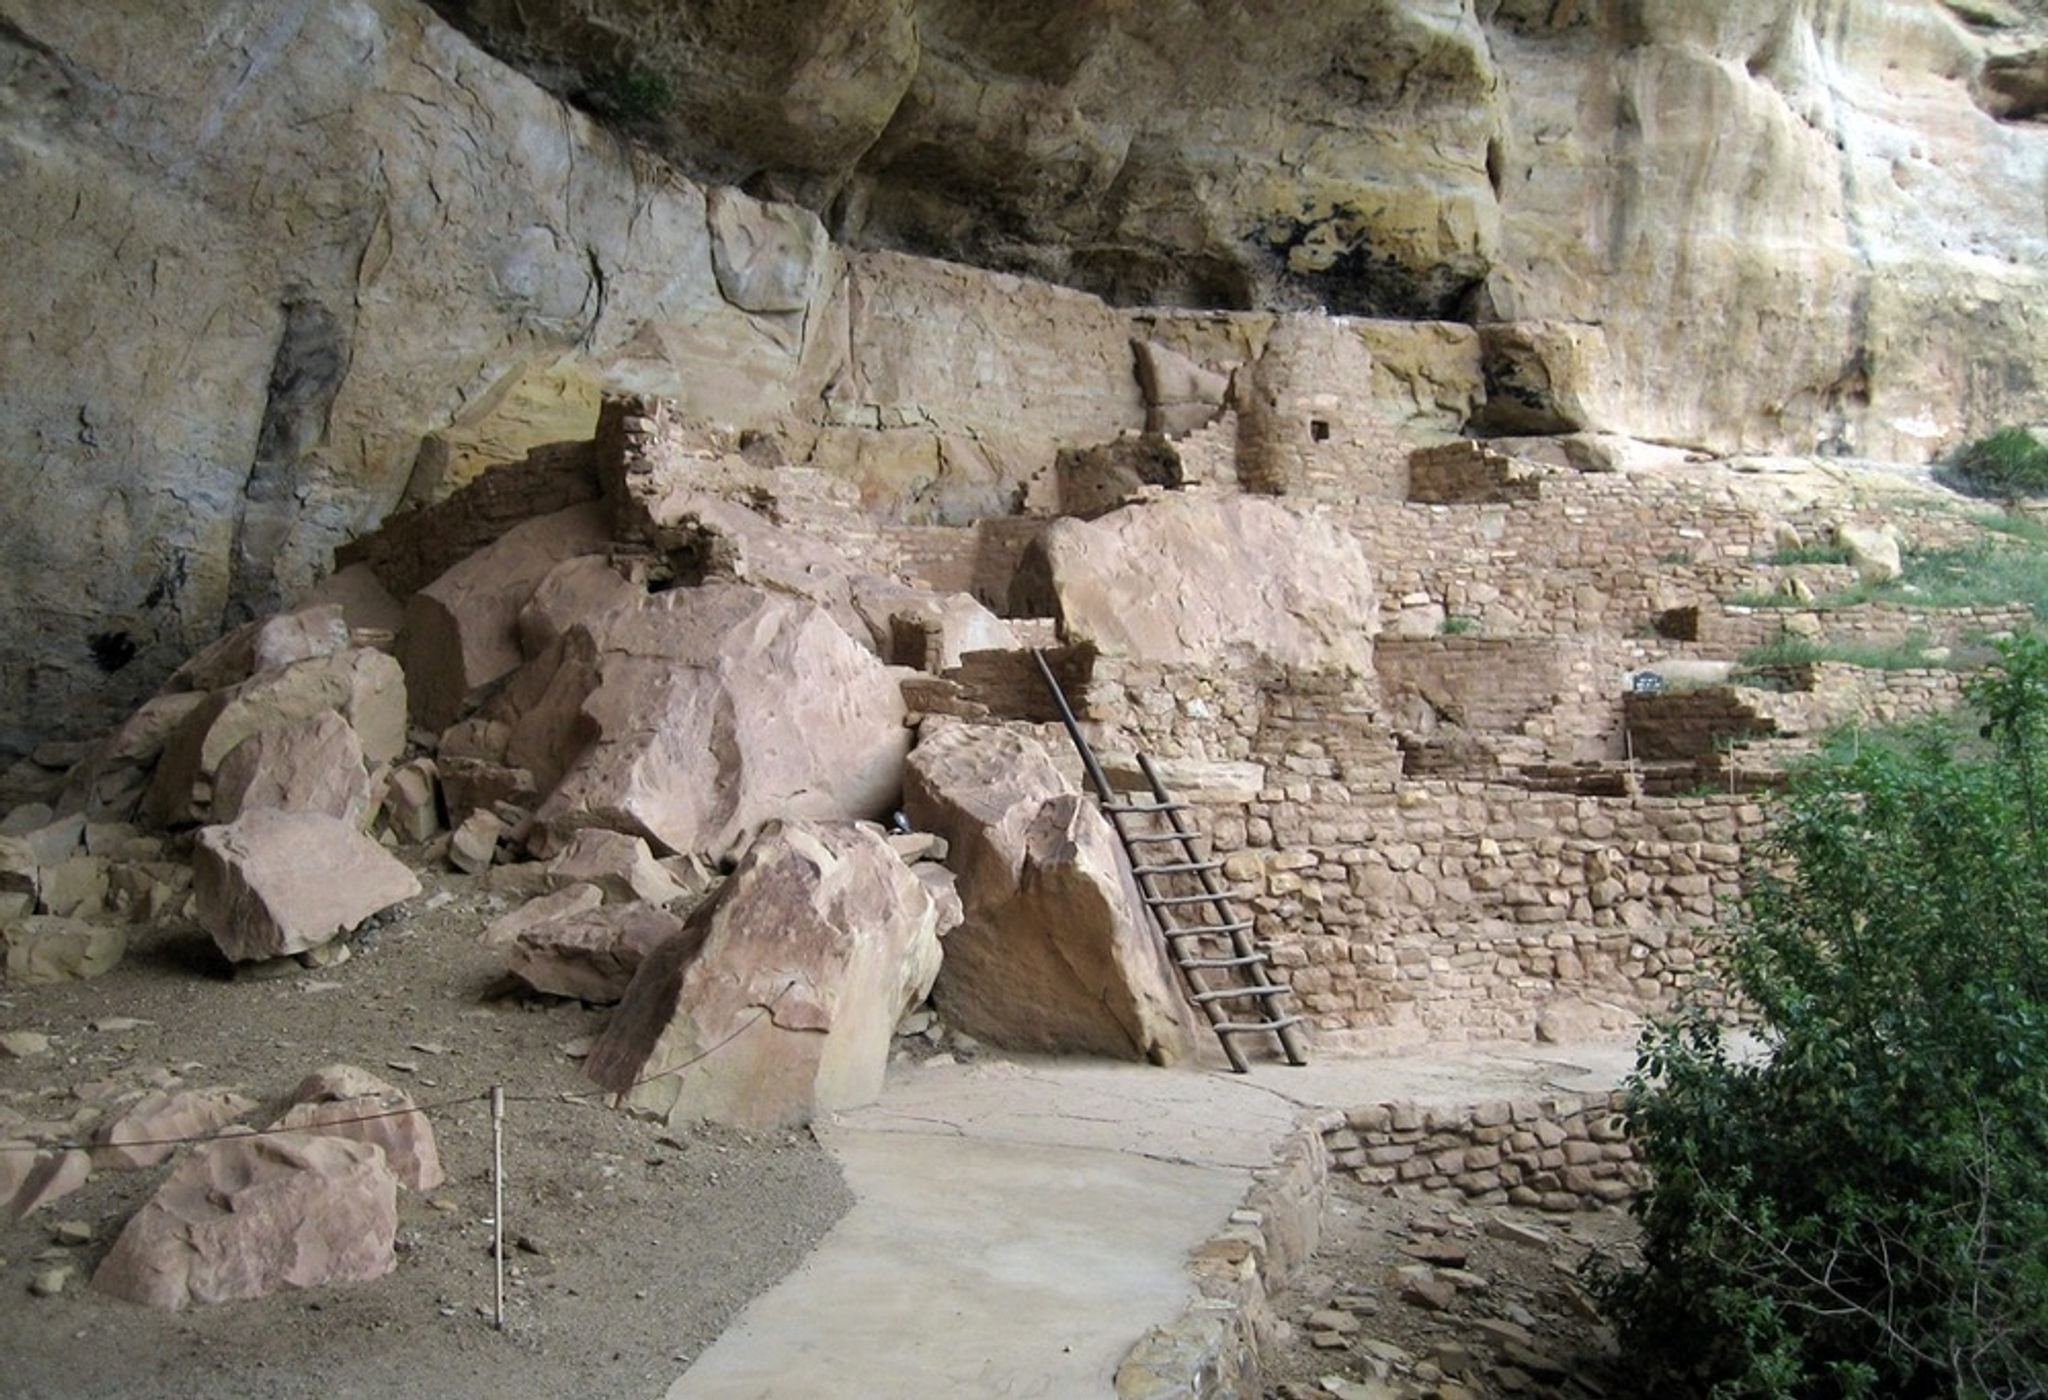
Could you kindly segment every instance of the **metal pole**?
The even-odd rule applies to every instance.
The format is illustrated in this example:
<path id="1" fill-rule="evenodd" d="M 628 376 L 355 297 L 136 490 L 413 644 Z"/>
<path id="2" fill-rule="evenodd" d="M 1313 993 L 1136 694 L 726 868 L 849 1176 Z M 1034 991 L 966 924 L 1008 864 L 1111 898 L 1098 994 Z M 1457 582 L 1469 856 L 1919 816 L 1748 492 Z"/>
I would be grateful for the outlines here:
<path id="1" fill-rule="evenodd" d="M 494 1327 L 500 1331 L 505 1330 L 505 1247 L 504 1190 L 504 1138 L 505 1098 L 502 1086 L 493 1085 L 490 1092 L 493 1139 L 493 1178 L 494 1200 L 493 1213 L 495 1270 Z"/>
<path id="2" fill-rule="evenodd" d="M 1082 760 L 1088 776 L 1103 804 L 1114 804 L 1116 795 L 1079 727 L 1077 720 L 1058 681 L 1041 650 L 1034 649 L 1032 654 L 1048 690 L 1056 705 L 1062 721 Z"/>

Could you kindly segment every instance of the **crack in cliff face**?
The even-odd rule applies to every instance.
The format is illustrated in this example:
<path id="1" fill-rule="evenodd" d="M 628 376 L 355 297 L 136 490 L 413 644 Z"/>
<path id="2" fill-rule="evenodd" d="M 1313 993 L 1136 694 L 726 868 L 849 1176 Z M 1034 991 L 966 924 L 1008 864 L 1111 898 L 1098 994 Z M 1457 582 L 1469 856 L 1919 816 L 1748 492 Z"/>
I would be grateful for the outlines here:
<path id="1" fill-rule="evenodd" d="M 275 564 L 277 550 L 296 519 L 306 484 L 304 464 L 326 435 L 329 417 L 350 363 L 349 337 L 340 322 L 324 307 L 310 300 L 294 299 L 283 304 L 284 323 L 270 373 L 267 399 L 248 478 L 235 508 L 231 579 L 223 619 L 223 629 L 273 610 L 279 603 Z"/>
<path id="2" fill-rule="evenodd" d="M 1815 449 L 1823 456 L 1850 456 L 1857 450 L 1860 424 L 1870 405 L 1874 360 L 1871 338 L 1871 315 L 1875 276 L 1869 236 L 1862 223 L 1862 202 L 1844 109 L 1846 104 L 1840 81 L 1839 56 L 1847 46 L 1853 11 L 1847 0 L 1819 0 L 1813 19 L 1816 35 L 1825 42 L 1823 71 L 1833 145 L 1837 153 L 1844 234 L 1857 267 L 1856 284 L 1847 309 L 1847 337 L 1850 350 L 1840 374 L 1822 389 L 1822 435 Z"/>

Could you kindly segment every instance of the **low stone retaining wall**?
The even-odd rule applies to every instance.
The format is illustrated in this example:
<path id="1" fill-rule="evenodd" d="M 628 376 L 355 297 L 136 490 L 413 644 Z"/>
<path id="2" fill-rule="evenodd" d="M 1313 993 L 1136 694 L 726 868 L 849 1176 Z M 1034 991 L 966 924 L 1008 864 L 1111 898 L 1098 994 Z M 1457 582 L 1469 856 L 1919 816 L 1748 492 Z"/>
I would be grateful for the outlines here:
<path id="1" fill-rule="evenodd" d="M 1333 1165 L 1368 1184 L 1456 1193 L 1476 1205 L 1512 1204 L 1557 1213 L 1604 1208 L 1631 1199 L 1642 1187 L 1645 1175 L 1618 1117 L 1627 1096 L 1620 1090 L 1587 1096 L 1563 1094 L 1516 1102 L 1496 1101 L 1449 1109 L 1388 1102 L 1352 1110 L 1323 1136 Z"/>
<path id="2" fill-rule="evenodd" d="M 1190 1267 L 1200 1296 L 1175 1320 L 1152 1329 L 1123 1357 L 1114 1382 L 1118 1400 L 1253 1400 L 1262 1395 L 1260 1355 L 1272 1343 L 1276 1321 L 1271 1302 L 1314 1253 L 1320 1241 L 1331 1160 L 1325 1144 L 1331 1135 L 1345 1131 L 1346 1115 L 1326 1112 L 1300 1124 L 1276 1153 L 1275 1166 L 1255 1173 L 1254 1186 L 1224 1229 L 1195 1249 Z"/>

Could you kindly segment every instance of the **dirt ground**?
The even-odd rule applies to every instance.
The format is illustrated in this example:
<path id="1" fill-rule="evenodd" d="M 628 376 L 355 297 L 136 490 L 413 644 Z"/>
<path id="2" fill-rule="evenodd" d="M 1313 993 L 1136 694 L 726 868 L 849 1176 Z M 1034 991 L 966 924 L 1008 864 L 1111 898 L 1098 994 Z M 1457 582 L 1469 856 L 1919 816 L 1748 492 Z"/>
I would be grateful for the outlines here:
<path id="1" fill-rule="evenodd" d="M 344 965 L 272 978 L 233 976 L 202 932 L 139 931 L 123 964 L 94 983 L 15 989 L 0 999 L 0 1030 L 42 1031 L 54 1042 L 48 1054 L 0 1062 L 0 1106 L 31 1120 L 65 1119 L 107 1097 L 175 1074 L 185 1086 L 231 1085 L 264 1104 L 247 1122 L 266 1124 L 304 1074 L 337 1060 L 359 1065 L 405 1089 L 423 1104 L 484 1094 L 494 1082 L 542 1101 L 512 1103 L 508 1112 L 507 1231 L 514 1241 L 506 1334 L 491 1328 L 490 1123 L 481 1101 L 430 1112 L 449 1181 L 429 1196 L 401 1192 L 398 1269 L 383 1280 L 170 1314 L 103 1298 L 85 1286 L 94 1265 L 169 1169 L 98 1174 L 80 1191 L 0 1232 L 0 1392 L 21 1396 L 656 1396 L 746 1303 L 793 1268 L 852 1201 L 832 1161 L 807 1132 L 765 1135 L 665 1128 L 561 1096 L 590 1090 L 569 1053 L 602 1025 L 602 1011 L 499 994 L 504 951 L 478 945 L 477 931 L 521 896 L 466 875 L 427 871 L 424 893 L 383 920 Z M 62 1294 L 34 1297 L 29 1282 L 63 1260 L 76 1270 Z M 90 1225 L 89 1244 L 58 1244 L 60 1221 Z"/>
<path id="2" fill-rule="evenodd" d="M 1267 1394 L 1277 1400 L 1406 1400 L 1410 1397 L 1532 1397 L 1540 1400 L 1630 1396 L 1635 1393 L 1617 1370 L 1613 1338 L 1574 1279 L 1588 1253 L 1626 1251 L 1637 1233 L 1624 1209 L 1560 1217 L 1511 1207 L 1477 1208 L 1412 1195 L 1392 1196 L 1348 1177 L 1333 1177 L 1321 1247 L 1294 1287 L 1275 1302 L 1284 1333 L 1267 1358 Z M 1410 1287 L 1425 1277 L 1440 1287 Z"/>

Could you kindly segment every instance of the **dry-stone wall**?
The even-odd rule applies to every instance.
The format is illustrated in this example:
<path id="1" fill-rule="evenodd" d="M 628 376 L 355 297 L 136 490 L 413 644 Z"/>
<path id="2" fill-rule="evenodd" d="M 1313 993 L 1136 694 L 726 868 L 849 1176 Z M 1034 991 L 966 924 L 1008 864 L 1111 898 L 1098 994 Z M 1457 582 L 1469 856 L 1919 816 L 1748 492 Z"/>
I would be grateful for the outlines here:
<path id="1" fill-rule="evenodd" d="M 1344 1125 L 1323 1133 L 1334 1169 L 1348 1171 L 1368 1185 L 1455 1192 L 1476 1205 L 1510 1204 L 1561 1213 L 1607 1207 L 1629 1199 L 1644 1186 L 1645 1173 L 1619 1117 L 1627 1095 L 1616 1092 L 1584 1096 L 1562 1094 L 1517 1101 L 1495 1101 L 1446 1110 L 1403 1102 L 1374 1104 L 1349 1111 Z"/>

